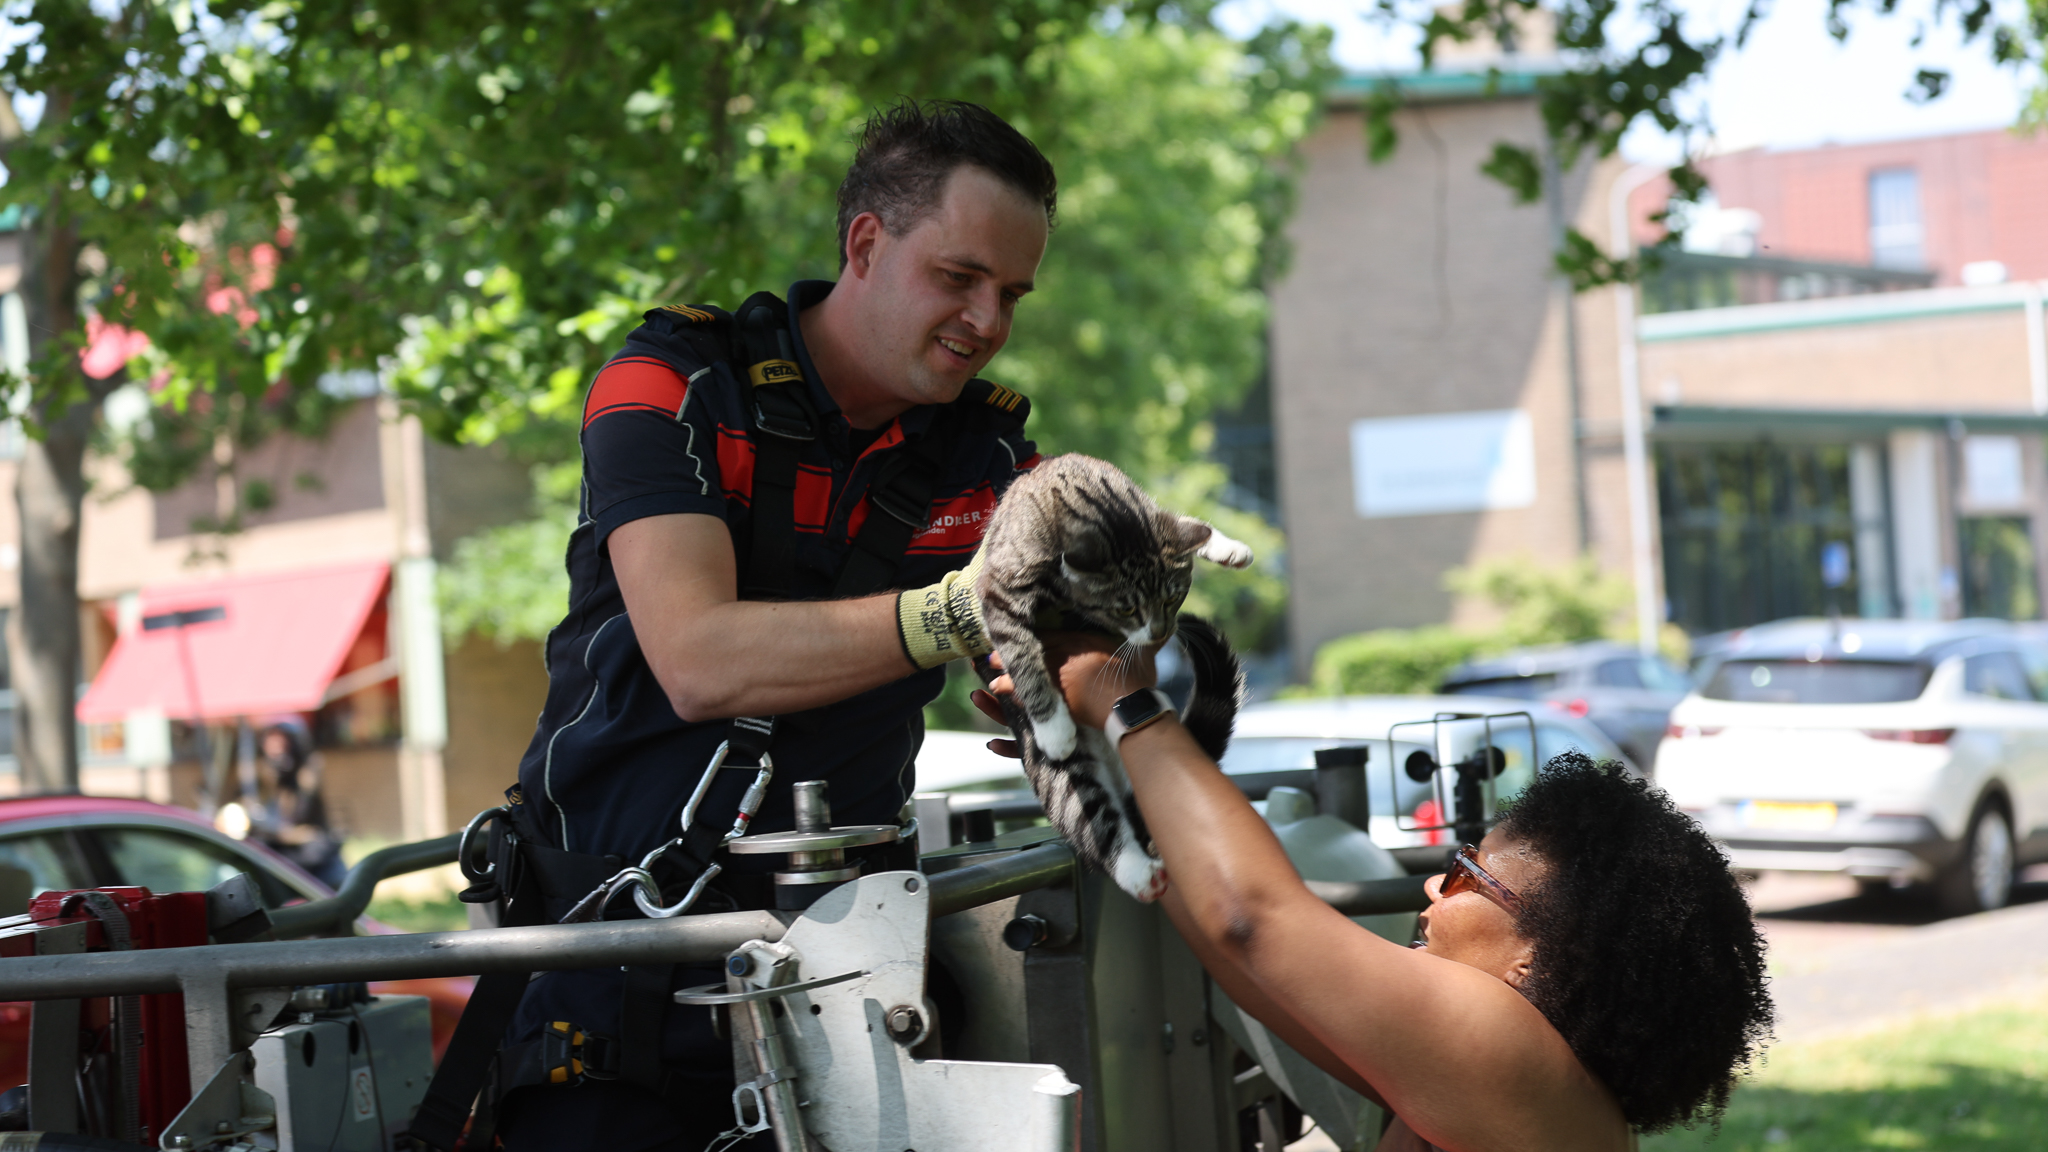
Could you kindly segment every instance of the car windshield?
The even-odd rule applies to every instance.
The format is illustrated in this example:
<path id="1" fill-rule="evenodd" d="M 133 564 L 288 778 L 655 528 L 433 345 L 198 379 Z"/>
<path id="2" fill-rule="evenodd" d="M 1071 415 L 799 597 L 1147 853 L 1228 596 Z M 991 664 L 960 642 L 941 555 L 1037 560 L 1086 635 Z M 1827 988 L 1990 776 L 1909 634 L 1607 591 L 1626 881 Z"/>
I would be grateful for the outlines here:
<path id="1" fill-rule="evenodd" d="M 1917 662 L 1871 661 L 1739 660 L 1726 661 L 1713 673 L 1701 693 L 1709 699 L 1748 702 L 1800 704 L 1856 704 L 1902 702 L 1919 698 L 1931 675 L 1931 667 Z"/>
<path id="2" fill-rule="evenodd" d="M 1535 699 L 1555 688 L 1557 677 L 1552 673 L 1525 676 L 1514 676 L 1464 681 L 1444 686 L 1443 693 L 1449 695 L 1479 695 L 1525 699 Z"/>

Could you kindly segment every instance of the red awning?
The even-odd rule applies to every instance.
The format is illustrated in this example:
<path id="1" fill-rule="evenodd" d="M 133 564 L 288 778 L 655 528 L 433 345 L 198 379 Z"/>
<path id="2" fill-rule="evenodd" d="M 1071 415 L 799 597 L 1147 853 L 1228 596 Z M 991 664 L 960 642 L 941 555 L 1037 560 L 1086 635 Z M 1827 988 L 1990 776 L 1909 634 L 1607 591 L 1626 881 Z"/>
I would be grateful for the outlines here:
<path id="1" fill-rule="evenodd" d="M 117 722 L 133 712 L 154 709 L 173 719 L 215 719 L 317 710 L 388 582 L 389 564 L 380 561 L 317 569 L 146 588 L 141 594 L 141 624 L 119 639 L 76 711 L 81 722 Z"/>

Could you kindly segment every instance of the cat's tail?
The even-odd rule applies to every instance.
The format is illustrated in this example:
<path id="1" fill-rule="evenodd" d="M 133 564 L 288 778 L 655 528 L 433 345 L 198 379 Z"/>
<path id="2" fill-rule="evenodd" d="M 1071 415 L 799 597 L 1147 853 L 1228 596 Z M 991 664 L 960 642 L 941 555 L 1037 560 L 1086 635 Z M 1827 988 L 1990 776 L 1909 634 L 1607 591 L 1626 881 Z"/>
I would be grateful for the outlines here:
<path id="1" fill-rule="evenodd" d="M 1181 720 L 1187 730 L 1210 757 L 1220 761 L 1229 741 L 1244 692 L 1244 673 L 1236 654 L 1218 630 L 1203 618 L 1184 613 L 1179 617 L 1177 636 L 1193 670 L 1194 687 Z"/>

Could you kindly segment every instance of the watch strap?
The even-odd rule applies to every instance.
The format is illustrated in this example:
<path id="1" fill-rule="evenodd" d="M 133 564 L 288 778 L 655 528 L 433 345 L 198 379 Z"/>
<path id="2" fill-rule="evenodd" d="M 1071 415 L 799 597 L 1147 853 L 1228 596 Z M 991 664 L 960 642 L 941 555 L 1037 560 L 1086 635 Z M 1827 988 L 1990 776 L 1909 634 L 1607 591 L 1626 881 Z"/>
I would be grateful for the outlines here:
<path id="1" fill-rule="evenodd" d="M 1113 746 L 1119 743 L 1125 735 L 1150 725 L 1165 716 L 1176 714 L 1172 701 L 1165 693 L 1155 687 L 1140 689 L 1117 700 L 1111 709 L 1104 729 Z"/>

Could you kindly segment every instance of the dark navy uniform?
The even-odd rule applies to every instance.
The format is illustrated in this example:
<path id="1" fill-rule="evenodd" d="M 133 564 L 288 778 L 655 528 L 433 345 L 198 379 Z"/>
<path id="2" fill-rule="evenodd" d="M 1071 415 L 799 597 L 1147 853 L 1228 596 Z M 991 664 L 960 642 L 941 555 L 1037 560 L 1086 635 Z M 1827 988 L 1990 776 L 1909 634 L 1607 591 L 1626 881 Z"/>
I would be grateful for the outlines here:
<path id="1" fill-rule="evenodd" d="M 742 575 L 752 544 L 756 437 L 744 367 L 711 353 L 704 333 L 730 321 L 716 310 L 672 306 L 652 311 L 591 385 L 583 414 L 583 508 L 568 549 L 570 611 L 546 643 L 549 696 L 518 778 L 525 823 L 554 849 L 632 862 L 677 834 L 679 813 L 730 723 L 682 721 L 641 654 L 605 544 L 613 529 L 639 518 L 680 513 L 714 515 L 727 523 Z M 836 704 L 779 718 L 772 751 L 777 776 L 751 828 L 770 832 L 794 827 L 789 781 L 827 779 L 836 824 L 895 824 L 914 786 L 913 761 L 922 739 L 922 709 L 942 689 L 942 668 L 918 672 Z M 867 517 L 877 514 L 867 490 L 889 457 L 932 428 L 940 406 L 913 407 L 877 433 L 853 430 L 818 381 L 796 316 L 830 292 L 831 282 L 806 281 L 790 290 L 788 331 L 819 425 L 817 438 L 802 447 L 796 473 L 794 570 L 786 583 L 792 599 L 825 599 Z M 925 529 L 914 534 L 895 576 L 899 589 L 929 585 L 971 559 L 1000 495 L 1038 456 L 1021 431 L 1028 406 L 1016 393 L 976 380 L 943 415 L 943 461 Z M 692 1131 L 715 1132 L 730 1125 L 731 1046 L 711 1036 L 702 1011 L 670 1007 L 662 1047 L 663 1063 L 701 1081 L 701 1090 L 670 1094 Z M 623 975 L 614 969 L 542 975 L 528 987 L 508 1040 L 531 1041 L 548 1021 L 570 1020 L 589 1032 L 617 1034 Z M 507 1144 L 524 1148 L 545 1124 L 534 1114 L 584 1112 L 571 1098 L 605 1101 L 600 1126 L 620 1124 L 617 1084 L 525 1089 L 507 1104 Z M 773 857 L 735 856 L 723 860 L 729 874 L 696 910 L 759 905 Z M 675 983 L 707 983 L 720 977 L 713 969 L 683 972 Z M 635 1134 L 613 1127 L 608 1140 L 637 1145 Z M 729 823 L 732 812 L 704 816 Z"/>

